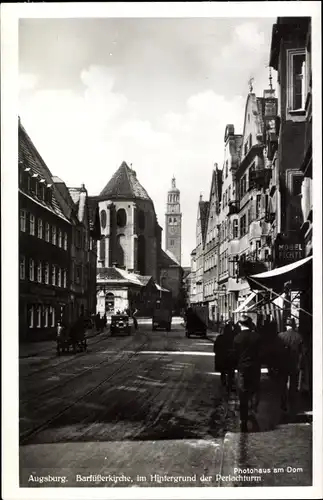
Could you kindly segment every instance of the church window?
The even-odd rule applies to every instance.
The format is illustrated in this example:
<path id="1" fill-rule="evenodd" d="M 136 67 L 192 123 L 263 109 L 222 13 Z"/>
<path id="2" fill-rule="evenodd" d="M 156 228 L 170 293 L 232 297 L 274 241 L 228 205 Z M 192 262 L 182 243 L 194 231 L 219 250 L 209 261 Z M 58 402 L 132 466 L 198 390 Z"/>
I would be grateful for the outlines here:
<path id="1" fill-rule="evenodd" d="M 119 227 L 123 227 L 126 225 L 127 221 L 127 217 L 125 209 L 122 208 L 117 211 L 117 224 Z"/>
<path id="2" fill-rule="evenodd" d="M 106 212 L 105 210 L 101 210 L 100 219 L 101 217 L 101 227 L 104 229 L 106 226 L 107 219 Z"/>
<path id="3" fill-rule="evenodd" d="M 172 218 L 170 216 L 169 218 L 169 222 L 171 225 L 172 221 Z"/>
<path id="4" fill-rule="evenodd" d="M 176 223 L 177 225 L 177 219 L 175 217 L 173 221 L 175 225 Z"/>
<path id="5" fill-rule="evenodd" d="M 144 230 L 145 228 L 145 214 L 143 210 L 140 210 L 138 214 L 138 221 L 139 229 Z"/>

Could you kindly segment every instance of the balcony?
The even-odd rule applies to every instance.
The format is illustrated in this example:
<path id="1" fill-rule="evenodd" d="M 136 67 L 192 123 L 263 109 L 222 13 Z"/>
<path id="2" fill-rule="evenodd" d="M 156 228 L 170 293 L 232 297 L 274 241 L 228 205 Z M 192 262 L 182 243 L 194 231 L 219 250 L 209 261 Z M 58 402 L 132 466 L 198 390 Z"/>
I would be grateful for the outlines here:
<path id="1" fill-rule="evenodd" d="M 228 204 L 228 210 L 227 215 L 233 215 L 239 213 L 239 201 L 229 201 Z"/>
<path id="2" fill-rule="evenodd" d="M 249 176 L 249 189 L 264 189 L 268 188 L 272 173 L 272 170 L 268 168 L 257 168 L 259 169 L 252 170 L 250 171 Z"/>

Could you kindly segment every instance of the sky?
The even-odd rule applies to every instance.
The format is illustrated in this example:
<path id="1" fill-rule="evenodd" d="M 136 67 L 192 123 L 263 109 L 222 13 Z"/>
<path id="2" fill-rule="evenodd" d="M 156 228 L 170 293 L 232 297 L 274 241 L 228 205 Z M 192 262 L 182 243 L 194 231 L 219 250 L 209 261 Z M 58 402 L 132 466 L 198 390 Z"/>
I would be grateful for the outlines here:
<path id="1" fill-rule="evenodd" d="M 123 18 L 19 19 L 19 113 L 22 123 L 53 175 L 61 177 L 68 186 L 75 187 L 84 183 L 90 195 L 98 195 L 122 162 L 126 161 L 136 171 L 138 179 L 153 200 L 159 223 L 164 229 L 167 192 L 174 174 L 181 193 L 182 227 L 182 265 L 190 266 L 190 253 L 195 247 L 195 232 L 198 202 L 201 193 L 208 201 L 212 174 L 215 162 L 222 168 L 224 149 L 224 132 L 227 124 L 234 124 L 236 133 L 242 133 L 245 105 L 249 89 L 248 80 L 254 77 L 254 91 L 259 97 L 268 86 L 268 67 L 272 26 L 276 18 L 197 18 Z"/>

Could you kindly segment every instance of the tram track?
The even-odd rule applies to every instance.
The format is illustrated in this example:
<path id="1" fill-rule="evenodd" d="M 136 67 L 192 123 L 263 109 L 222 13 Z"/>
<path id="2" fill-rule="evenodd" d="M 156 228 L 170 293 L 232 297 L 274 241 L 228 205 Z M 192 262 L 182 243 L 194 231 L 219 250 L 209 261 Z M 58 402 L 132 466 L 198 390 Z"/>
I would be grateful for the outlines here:
<path id="1" fill-rule="evenodd" d="M 34 435 L 43 430 L 74 406 L 97 390 L 97 389 L 110 380 L 135 356 L 141 351 L 143 347 L 149 345 L 150 339 L 146 333 L 146 340 L 133 352 L 128 356 L 123 363 L 94 387 L 90 389 L 77 398 L 63 409 L 50 418 L 20 436 L 20 445 L 22 445 Z M 20 407 L 29 404 L 35 400 L 40 398 L 52 391 L 56 390 L 64 385 L 74 381 L 85 374 L 92 369 L 92 367 L 84 371 L 80 372 L 73 377 L 47 390 L 40 394 L 35 395 L 34 398 L 28 399 L 20 402 Z M 101 365 L 108 362 L 107 360 L 103 360 L 100 364 Z"/>

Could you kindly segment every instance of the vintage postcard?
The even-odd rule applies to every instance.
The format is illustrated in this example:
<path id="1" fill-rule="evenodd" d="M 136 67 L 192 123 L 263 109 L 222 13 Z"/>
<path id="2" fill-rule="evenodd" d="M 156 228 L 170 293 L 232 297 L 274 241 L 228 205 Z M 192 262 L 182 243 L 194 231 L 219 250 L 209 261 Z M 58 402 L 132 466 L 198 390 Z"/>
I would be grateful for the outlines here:
<path id="1" fill-rule="evenodd" d="M 2 106 L 2 243 L 3 461 L 3 499 L 172 498 L 320 498 L 322 494 L 322 437 L 321 96 L 321 10 L 319 2 L 47 3 L 1 4 Z"/>

